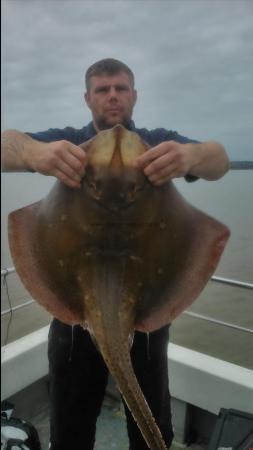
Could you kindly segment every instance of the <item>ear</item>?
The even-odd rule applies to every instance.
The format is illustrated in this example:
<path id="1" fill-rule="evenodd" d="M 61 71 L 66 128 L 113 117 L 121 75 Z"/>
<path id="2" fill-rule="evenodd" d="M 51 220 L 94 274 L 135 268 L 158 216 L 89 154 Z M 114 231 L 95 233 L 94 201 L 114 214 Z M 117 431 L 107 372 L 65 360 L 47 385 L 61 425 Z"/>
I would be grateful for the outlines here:
<path id="1" fill-rule="evenodd" d="M 84 94 L 84 98 L 87 105 L 90 110 L 90 97 L 89 92 L 85 92 Z"/>
<path id="2" fill-rule="evenodd" d="M 135 89 L 133 90 L 134 102 L 134 106 L 137 100 L 138 95 L 137 94 L 137 90 Z"/>

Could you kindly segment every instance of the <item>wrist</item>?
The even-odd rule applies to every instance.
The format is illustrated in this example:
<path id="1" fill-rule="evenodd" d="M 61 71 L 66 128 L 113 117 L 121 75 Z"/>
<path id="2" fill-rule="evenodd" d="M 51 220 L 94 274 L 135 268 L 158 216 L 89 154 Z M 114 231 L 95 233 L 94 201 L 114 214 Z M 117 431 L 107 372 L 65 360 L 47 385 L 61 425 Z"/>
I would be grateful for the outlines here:
<path id="1" fill-rule="evenodd" d="M 209 181 L 216 180 L 220 178 L 228 171 L 229 167 L 229 160 L 226 152 L 224 148 L 220 143 L 213 141 L 206 141 L 201 143 L 191 143 L 185 145 L 189 145 L 190 163 L 189 174 L 193 175 L 197 177 L 202 178 Z"/>
<path id="2" fill-rule="evenodd" d="M 198 170 L 203 158 L 204 152 L 203 146 L 202 143 L 186 143 L 188 144 L 184 144 L 185 157 L 187 162 L 187 175 L 191 175 L 199 178 L 199 174 Z"/>
<path id="3" fill-rule="evenodd" d="M 27 171 L 32 172 L 36 172 L 37 170 L 37 161 L 39 156 L 40 156 L 43 149 L 42 149 L 46 144 L 39 141 L 37 141 L 27 136 L 29 140 L 23 143 L 23 148 L 21 153 L 21 157 L 23 162 L 23 164 Z"/>

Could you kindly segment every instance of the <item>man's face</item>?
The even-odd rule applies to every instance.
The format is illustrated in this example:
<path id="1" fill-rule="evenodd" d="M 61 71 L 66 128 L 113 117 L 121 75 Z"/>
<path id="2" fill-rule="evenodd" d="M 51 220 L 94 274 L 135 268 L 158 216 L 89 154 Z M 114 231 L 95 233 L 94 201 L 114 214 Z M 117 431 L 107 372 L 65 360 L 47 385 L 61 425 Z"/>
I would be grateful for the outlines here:
<path id="1" fill-rule="evenodd" d="M 125 72 L 122 71 L 117 74 L 112 76 L 105 74 L 98 76 L 92 76 L 90 79 L 90 87 L 88 91 L 85 95 L 86 102 L 92 113 L 94 125 L 97 131 L 104 129 L 110 128 L 117 124 L 127 124 L 131 118 L 137 95 L 136 90 L 132 88 L 131 80 Z"/>

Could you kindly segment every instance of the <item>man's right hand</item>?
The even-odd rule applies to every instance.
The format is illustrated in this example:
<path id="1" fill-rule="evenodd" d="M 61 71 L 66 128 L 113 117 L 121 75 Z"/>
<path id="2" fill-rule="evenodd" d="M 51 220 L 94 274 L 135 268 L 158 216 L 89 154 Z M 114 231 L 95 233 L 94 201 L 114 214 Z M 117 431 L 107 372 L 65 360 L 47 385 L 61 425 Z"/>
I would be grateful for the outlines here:
<path id="1" fill-rule="evenodd" d="M 87 164 L 87 153 L 79 147 L 65 140 L 64 140 L 47 143 L 37 143 L 41 145 L 41 149 L 35 148 L 32 151 L 30 148 L 30 165 L 31 169 L 42 174 L 54 176 L 68 186 L 74 188 L 80 188 L 80 182 L 85 173 L 85 169 Z M 25 157 L 27 157 L 28 150 Z"/>
<path id="2" fill-rule="evenodd" d="M 84 175 L 88 160 L 86 152 L 81 148 L 65 140 L 57 141 L 46 143 L 33 139 L 28 135 L 16 130 L 8 130 L 1 133 L 2 163 L 2 171 L 6 172 L 35 171 L 45 175 L 54 176 L 71 188 L 79 188 L 81 179 Z"/>

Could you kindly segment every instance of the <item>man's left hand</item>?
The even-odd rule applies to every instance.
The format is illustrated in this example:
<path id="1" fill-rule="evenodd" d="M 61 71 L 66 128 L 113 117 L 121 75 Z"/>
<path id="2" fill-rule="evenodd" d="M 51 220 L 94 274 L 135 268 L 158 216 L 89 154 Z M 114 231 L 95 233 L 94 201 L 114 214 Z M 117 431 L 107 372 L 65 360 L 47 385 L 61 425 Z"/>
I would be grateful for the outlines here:
<path id="1" fill-rule="evenodd" d="M 173 141 L 165 141 L 150 149 L 136 159 L 136 166 L 141 169 L 153 185 L 159 186 L 174 178 L 187 176 L 187 174 L 207 180 L 216 180 L 222 177 L 229 169 L 230 165 L 228 156 L 222 144 L 214 141 L 209 141 L 198 143 L 187 143 L 183 144 Z"/>
<path id="2" fill-rule="evenodd" d="M 178 177 L 183 177 L 188 173 L 193 164 L 193 153 L 187 149 L 188 144 L 183 144 L 173 141 L 165 141 L 152 148 L 137 158 L 136 163 L 138 167 L 143 169 L 144 173 L 148 178 L 150 182 L 156 186 L 159 186 L 172 179 Z"/>

